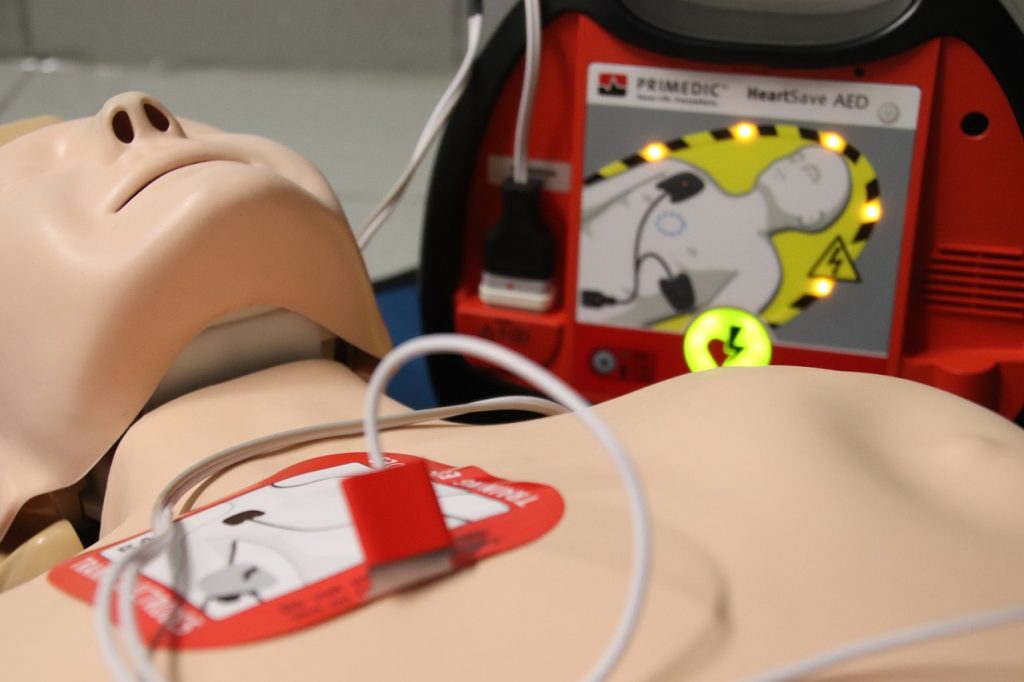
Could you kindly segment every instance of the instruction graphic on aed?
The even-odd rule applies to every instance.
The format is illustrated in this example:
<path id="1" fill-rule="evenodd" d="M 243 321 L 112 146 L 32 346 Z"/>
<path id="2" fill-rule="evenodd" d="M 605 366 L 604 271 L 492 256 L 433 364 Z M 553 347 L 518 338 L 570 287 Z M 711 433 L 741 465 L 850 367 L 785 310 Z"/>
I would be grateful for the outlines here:
<path id="1" fill-rule="evenodd" d="M 790 79 L 593 63 L 589 68 L 584 173 L 579 225 L 576 318 L 579 323 L 678 334 L 703 310 L 726 306 L 755 314 L 774 328 L 777 343 L 884 357 L 888 348 L 920 94 L 916 87 L 872 83 Z"/>
<path id="2" fill-rule="evenodd" d="M 342 479 L 372 472 L 362 452 L 322 457 L 296 465 L 245 491 L 192 513 L 177 521 L 183 540 L 177 552 L 164 554 L 143 568 L 135 599 L 136 609 L 146 641 L 178 648 L 229 645 L 283 634 L 349 611 L 368 601 L 369 580 L 362 548 L 340 483 Z M 464 566 L 536 539 L 555 526 L 563 513 L 562 497 L 552 488 L 538 484 L 503 481 L 475 467 L 452 468 L 426 460 L 435 494 L 453 540 L 455 566 Z M 99 580 L 117 558 L 150 538 L 150 532 L 76 557 L 52 569 L 50 582 L 76 596 L 91 602 Z M 387 467 L 403 466 L 412 456 L 387 455 Z"/>

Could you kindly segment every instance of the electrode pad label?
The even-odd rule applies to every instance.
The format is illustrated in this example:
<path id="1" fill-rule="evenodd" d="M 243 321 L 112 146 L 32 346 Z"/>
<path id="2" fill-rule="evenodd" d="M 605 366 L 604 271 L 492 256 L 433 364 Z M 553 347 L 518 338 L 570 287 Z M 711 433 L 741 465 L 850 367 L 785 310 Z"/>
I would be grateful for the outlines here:
<path id="1" fill-rule="evenodd" d="M 160 647 L 196 648 L 238 644 L 288 633 L 349 611 L 368 601 L 369 574 L 341 485 L 341 479 L 371 472 L 363 452 L 324 456 L 292 466 L 234 496 L 192 512 L 177 522 L 183 538 L 181 549 L 154 561 L 142 569 L 135 597 L 136 611 L 145 640 Z M 454 543 L 454 564 L 459 568 L 539 538 L 558 523 L 564 507 L 560 494 L 549 486 L 500 480 L 475 467 L 452 468 L 426 459 L 437 498 Z M 82 554 L 55 567 L 48 576 L 53 584 L 76 597 L 91 602 L 99 580 L 117 558 L 152 536 L 145 532 L 127 540 Z M 392 454 L 385 457 L 388 467 L 404 466 L 413 456 Z"/>

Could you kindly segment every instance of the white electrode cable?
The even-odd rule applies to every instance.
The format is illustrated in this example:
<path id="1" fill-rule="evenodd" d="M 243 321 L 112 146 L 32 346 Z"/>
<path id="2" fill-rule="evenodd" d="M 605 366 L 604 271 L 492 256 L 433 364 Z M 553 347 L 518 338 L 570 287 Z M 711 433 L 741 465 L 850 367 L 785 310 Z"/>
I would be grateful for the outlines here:
<path id="1" fill-rule="evenodd" d="M 360 228 L 357 239 L 360 250 L 364 250 L 398 205 L 414 174 L 422 162 L 428 150 L 443 128 L 451 113 L 466 87 L 473 62 L 479 45 L 482 28 L 482 15 L 478 10 L 467 17 L 467 47 L 460 65 L 451 81 L 434 108 L 422 130 L 409 162 L 398 179 L 385 197 L 371 213 Z"/>
<path id="2" fill-rule="evenodd" d="M 526 46 L 523 82 L 519 103 L 515 132 L 513 152 L 513 181 L 519 184 L 525 184 L 529 179 L 528 156 L 528 147 L 531 123 L 537 83 L 539 74 L 542 34 L 542 20 L 540 0 L 524 0 L 526 23 Z"/>
<path id="3" fill-rule="evenodd" d="M 189 489 L 222 470 L 252 458 L 287 448 L 330 438 L 358 435 L 364 432 L 364 423 L 361 418 L 302 427 L 258 438 L 223 450 L 200 461 L 179 473 L 161 492 L 154 506 L 153 521 L 155 527 L 164 509 L 173 507 Z M 527 396 L 508 396 L 449 406 L 433 408 L 386 416 L 381 420 L 380 429 L 389 430 L 431 421 L 478 413 L 513 410 L 530 412 L 548 416 L 567 412 L 563 406 L 548 400 Z"/>
<path id="4" fill-rule="evenodd" d="M 747 679 L 743 682 L 787 682 L 803 679 L 812 674 L 843 663 L 875 655 L 894 649 L 945 638 L 969 635 L 985 630 L 1024 622 L 1024 604 L 943 620 L 873 637 L 837 648 Z"/>
<path id="5" fill-rule="evenodd" d="M 303 427 L 256 438 L 225 449 L 207 457 L 180 472 L 159 494 L 153 508 L 151 538 L 120 557 L 108 567 L 98 584 L 94 599 L 93 623 L 102 657 L 116 682 L 162 682 L 163 677 L 151 662 L 135 618 L 134 599 L 124 599 L 123 595 L 134 595 L 139 573 L 145 565 L 165 552 L 170 544 L 173 530 L 173 509 L 183 496 L 196 485 L 224 470 L 253 458 L 277 452 L 286 448 L 326 439 L 363 434 L 364 420 L 355 419 Z M 380 420 L 380 429 L 387 430 L 474 413 L 514 410 L 549 415 L 565 413 L 567 408 L 548 400 L 527 396 L 509 396 L 386 416 Z M 116 643 L 115 632 L 110 616 L 117 592 L 117 613 L 131 667 L 126 665 Z"/>
<path id="6" fill-rule="evenodd" d="M 632 574 L 629 580 L 625 605 L 609 644 L 585 679 L 594 682 L 605 679 L 623 655 L 638 622 L 646 591 L 651 559 L 651 532 L 648 508 L 642 484 L 629 456 L 613 432 L 586 401 L 563 381 L 541 366 L 502 346 L 479 338 L 455 334 L 436 334 L 415 338 L 399 345 L 382 359 L 369 380 L 364 411 L 364 420 L 370 465 L 381 470 L 385 465 L 381 448 L 377 414 L 380 400 L 389 381 L 407 362 L 432 354 L 457 353 L 487 361 L 518 376 L 574 412 L 594 434 L 607 451 L 624 483 L 632 517 L 633 548 L 632 553 Z"/>
<path id="7" fill-rule="evenodd" d="M 133 612 L 126 622 L 120 603 L 125 603 L 134 606 L 134 587 L 124 575 L 129 567 L 144 565 L 161 554 L 169 540 L 169 533 L 152 537 L 150 542 L 140 544 L 108 567 L 98 582 L 93 602 L 93 623 L 97 636 L 101 656 L 115 682 L 135 682 L 154 679 L 150 673 L 153 669 L 144 650 L 126 643 L 129 657 L 138 674 L 125 664 L 114 639 L 111 616 L 115 593 L 118 597 L 118 616 L 123 630 L 137 627 Z M 127 592 L 133 595 L 131 599 L 122 598 Z"/>

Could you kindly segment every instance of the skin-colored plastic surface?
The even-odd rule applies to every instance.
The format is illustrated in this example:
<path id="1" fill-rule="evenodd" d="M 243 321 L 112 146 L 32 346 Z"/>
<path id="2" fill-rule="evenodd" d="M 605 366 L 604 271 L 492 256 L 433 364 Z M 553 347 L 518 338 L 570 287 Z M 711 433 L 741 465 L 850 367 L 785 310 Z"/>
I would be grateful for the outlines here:
<path id="1" fill-rule="evenodd" d="M 159 101 L 143 93 L 128 93 L 111 98 L 95 117 L 41 127 L 0 147 L 0 285 L 7 294 L 0 299 L 0 316 L 8 326 L 0 341 L 0 531 L 2 537 L 18 508 L 33 495 L 67 486 L 82 477 L 135 419 L 169 365 L 189 341 L 220 316 L 258 305 L 295 311 L 374 357 L 385 353 L 391 343 L 376 307 L 365 269 L 338 202 L 320 173 L 305 159 L 278 144 L 252 136 L 223 133 L 206 126 L 176 119 Z"/>
<path id="2" fill-rule="evenodd" d="M 652 587 L 639 630 L 616 679 L 730 680 L 872 634 L 1024 601 L 1024 516 L 1024 435 L 1018 427 L 971 403 L 922 385 L 880 376 L 787 367 L 718 369 L 670 380 L 597 407 L 634 454 L 649 495 L 656 529 Z M 538 541 L 411 592 L 393 596 L 294 635 L 234 648 L 157 656 L 181 680 L 240 679 L 410 679 L 577 680 L 601 651 L 621 605 L 629 566 L 629 519 L 620 480 L 590 434 L 569 415 L 502 426 L 433 425 L 386 433 L 385 450 L 420 455 L 455 465 L 474 464 L 502 477 L 552 484 L 565 499 L 566 514 L 557 527 Z M 281 366 L 188 394 L 144 416 L 126 435 L 115 456 L 102 530 L 103 544 L 147 528 L 150 506 L 162 485 L 187 464 L 230 444 L 286 428 L 359 415 L 365 383 L 343 367 L 324 360 Z M 0 596 L 0 651 L 12 679 L 106 679 L 91 629 L 91 608 L 40 579 Z M 899 651 L 843 668 L 842 680 L 1018 680 L 1024 664 L 1020 626 Z M 360 437 L 306 445 L 239 466 L 199 488 L 188 504 L 199 505 L 240 489 L 296 461 L 366 447 Z M 54 640 L 62 642 L 62 656 L 49 655 Z M 387 401 L 385 412 L 402 409 Z"/>
<path id="3" fill-rule="evenodd" d="M 0 592 L 10 589 L 46 572 L 55 564 L 69 558 L 82 551 L 82 544 L 71 523 L 62 519 L 47 527 L 22 544 L 9 556 L 0 558 Z"/>

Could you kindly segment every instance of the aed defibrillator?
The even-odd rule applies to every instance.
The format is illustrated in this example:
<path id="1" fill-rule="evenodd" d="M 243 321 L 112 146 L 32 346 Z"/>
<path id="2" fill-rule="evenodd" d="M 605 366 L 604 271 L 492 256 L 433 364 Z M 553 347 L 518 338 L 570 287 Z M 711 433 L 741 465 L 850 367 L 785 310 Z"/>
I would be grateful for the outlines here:
<path id="1" fill-rule="evenodd" d="M 478 58 L 474 75 L 445 132 L 432 173 L 422 248 L 420 288 L 424 332 L 455 331 L 496 340 L 547 367 L 596 402 L 687 371 L 681 336 L 699 312 L 723 306 L 754 313 L 771 331 L 773 363 L 890 374 L 944 388 L 1015 419 L 1024 409 L 1024 231 L 1015 201 L 1024 172 L 1024 48 L 1021 30 L 997 0 L 958 3 L 920 0 L 852 4 L 833 15 L 763 15 L 690 3 L 637 0 L 545 0 L 540 74 L 529 142 L 529 177 L 542 185 L 537 206 L 554 250 L 550 303 L 536 310 L 480 296 L 488 234 L 501 219 L 523 69 L 522 7 L 513 9 Z M 432 383 L 441 402 L 461 402 L 510 391 L 509 377 L 463 358 L 449 356 L 429 359 Z M 726 328 L 717 342 L 726 356 L 744 352 L 744 339 Z"/>

